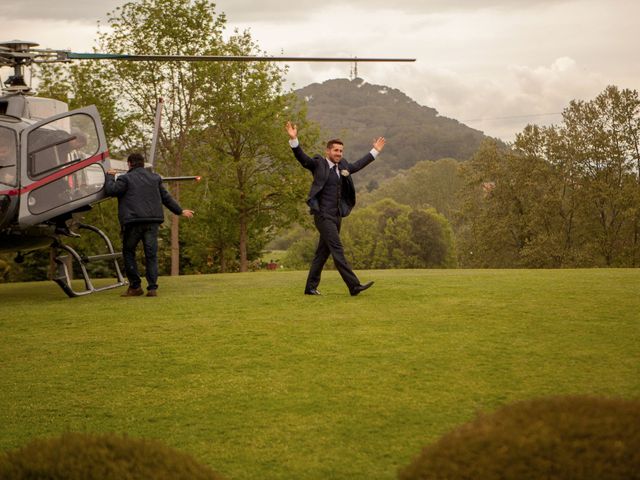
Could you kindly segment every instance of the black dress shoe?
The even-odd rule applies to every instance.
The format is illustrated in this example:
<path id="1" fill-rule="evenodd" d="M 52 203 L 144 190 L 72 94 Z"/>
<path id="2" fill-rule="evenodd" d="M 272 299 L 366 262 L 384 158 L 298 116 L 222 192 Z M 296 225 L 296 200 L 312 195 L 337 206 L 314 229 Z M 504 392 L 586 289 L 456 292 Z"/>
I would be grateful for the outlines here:
<path id="1" fill-rule="evenodd" d="M 358 285 L 351 289 L 350 292 L 351 296 L 355 296 L 371 287 L 374 283 L 375 282 L 371 281 L 364 284 Z"/>
<path id="2" fill-rule="evenodd" d="M 80 237 L 81 235 L 71 231 L 68 227 L 65 226 L 55 227 L 55 231 L 54 233 L 58 235 L 63 235 L 74 238 Z"/>
<path id="3" fill-rule="evenodd" d="M 311 289 L 305 289 L 305 290 L 304 294 L 307 295 L 321 295 L 321 294 L 317 289 L 313 288 Z"/>

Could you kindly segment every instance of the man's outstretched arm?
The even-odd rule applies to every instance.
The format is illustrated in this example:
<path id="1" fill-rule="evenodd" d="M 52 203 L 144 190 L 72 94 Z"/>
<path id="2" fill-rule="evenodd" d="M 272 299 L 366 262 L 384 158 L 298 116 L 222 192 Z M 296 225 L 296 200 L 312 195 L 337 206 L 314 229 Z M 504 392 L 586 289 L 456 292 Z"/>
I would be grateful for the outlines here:
<path id="1" fill-rule="evenodd" d="M 289 143 L 293 151 L 295 157 L 302 166 L 307 169 L 313 171 L 315 167 L 315 163 L 312 158 L 305 154 L 299 144 L 297 136 L 297 125 L 291 123 L 291 121 L 287 121 L 285 128 L 289 136 Z"/>
<path id="2" fill-rule="evenodd" d="M 163 205 L 176 215 L 183 216 L 189 218 L 193 218 L 194 210 L 183 209 L 171 195 L 161 183 L 159 189 Z"/>
<path id="3" fill-rule="evenodd" d="M 351 164 L 349 169 L 350 173 L 354 173 L 360 170 L 365 167 L 370 163 L 377 158 L 377 155 L 381 152 L 385 145 L 386 141 L 384 137 L 378 137 L 373 140 L 373 147 L 371 151 L 361 159 Z"/>

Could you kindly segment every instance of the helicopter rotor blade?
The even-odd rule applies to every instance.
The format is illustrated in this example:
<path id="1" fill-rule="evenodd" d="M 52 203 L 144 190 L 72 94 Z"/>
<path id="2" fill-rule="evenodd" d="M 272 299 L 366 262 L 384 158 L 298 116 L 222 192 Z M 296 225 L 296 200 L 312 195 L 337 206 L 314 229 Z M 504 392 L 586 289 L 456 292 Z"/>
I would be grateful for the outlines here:
<path id="1" fill-rule="evenodd" d="M 194 61 L 217 62 L 252 62 L 256 61 L 277 62 L 385 62 L 415 62 L 416 58 L 394 58 L 340 57 L 296 57 L 252 56 L 234 56 L 212 55 L 197 56 L 183 55 L 139 55 L 119 54 L 64 52 L 67 59 L 72 60 L 81 60 L 85 59 L 102 60 L 150 61 Z"/>

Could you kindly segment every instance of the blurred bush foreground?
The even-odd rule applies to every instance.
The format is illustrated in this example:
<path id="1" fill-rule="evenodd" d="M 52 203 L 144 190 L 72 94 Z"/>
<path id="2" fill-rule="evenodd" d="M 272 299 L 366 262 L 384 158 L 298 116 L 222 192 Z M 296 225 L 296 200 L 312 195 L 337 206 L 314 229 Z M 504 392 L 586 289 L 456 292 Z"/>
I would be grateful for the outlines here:
<path id="1" fill-rule="evenodd" d="M 399 473 L 399 480 L 430 479 L 462 480 L 505 479 L 560 479 L 565 480 L 588 479 L 627 480 L 640 479 L 640 401 L 572 396 L 522 401 L 501 408 L 494 413 L 480 414 L 473 420 L 444 435 L 436 442 L 426 447 L 413 462 Z M 55 438 L 34 440 L 24 447 L 4 453 L 0 458 L 0 479 L 102 480 L 107 479 L 190 479 L 215 480 L 223 478 L 189 456 L 155 441 L 130 438 L 126 436 L 67 433 Z"/>

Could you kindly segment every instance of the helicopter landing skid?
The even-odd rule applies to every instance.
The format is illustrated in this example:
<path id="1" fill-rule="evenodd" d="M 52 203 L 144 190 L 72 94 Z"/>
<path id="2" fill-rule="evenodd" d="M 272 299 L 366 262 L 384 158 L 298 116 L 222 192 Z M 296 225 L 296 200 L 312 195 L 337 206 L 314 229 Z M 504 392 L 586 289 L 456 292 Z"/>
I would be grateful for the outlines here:
<path id="1" fill-rule="evenodd" d="M 58 240 L 54 243 L 53 247 L 64 251 L 68 253 L 53 257 L 58 267 L 56 275 L 53 279 L 69 297 L 75 297 L 106 290 L 120 287 L 128 284 L 122 274 L 117 260 L 123 255 L 119 252 L 115 252 L 112 243 L 106 234 L 96 227 L 90 225 L 79 223 L 78 228 L 85 229 L 93 232 L 102 238 L 106 245 L 108 253 L 89 256 L 79 254 L 75 249 L 70 246 L 65 244 Z M 113 261 L 116 278 L 115 283 L 96 288 L 91 279 L 87 267 L 89 263 L 98 261 Z M 81 274 L 85 285 L 85 290 L 79 291 L 73 289 L 72 282 L 72 273 L 70 270 L 74 260 L 79 265 Z"/>

